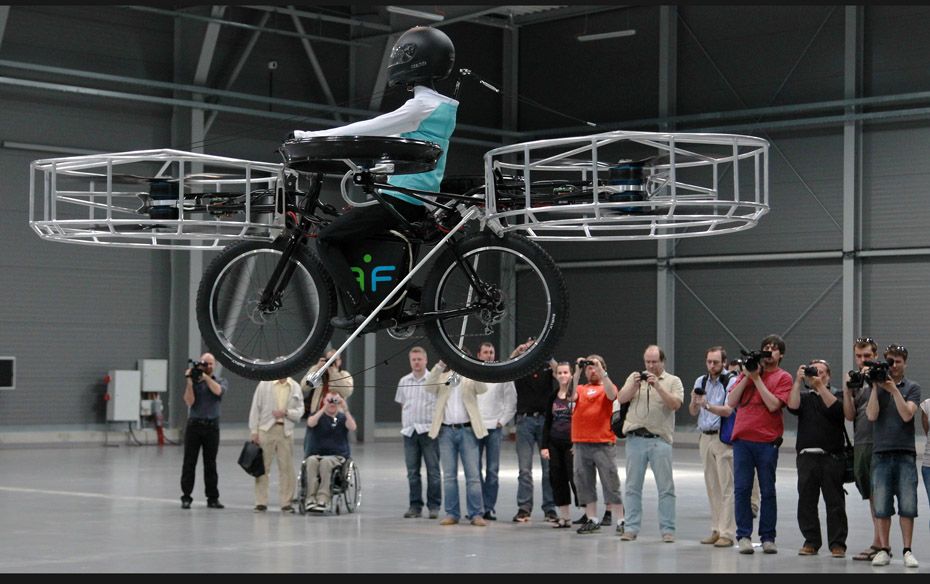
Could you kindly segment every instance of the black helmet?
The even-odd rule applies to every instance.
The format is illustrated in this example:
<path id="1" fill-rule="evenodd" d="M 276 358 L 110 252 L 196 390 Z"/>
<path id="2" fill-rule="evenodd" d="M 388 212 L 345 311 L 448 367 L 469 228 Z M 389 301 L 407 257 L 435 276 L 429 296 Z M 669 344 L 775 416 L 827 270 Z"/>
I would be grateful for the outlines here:
<path id="1" fill-rule="evenodd" d="M 443 79 L 449 76 L 453 68 L 455 57 L 454 45 L 447 35 L 438 29 L 424 26 L 417 26 L 408 30 L 397 40 L 392 49 L 388 68 L 389 78 L 389 87 Z"/>

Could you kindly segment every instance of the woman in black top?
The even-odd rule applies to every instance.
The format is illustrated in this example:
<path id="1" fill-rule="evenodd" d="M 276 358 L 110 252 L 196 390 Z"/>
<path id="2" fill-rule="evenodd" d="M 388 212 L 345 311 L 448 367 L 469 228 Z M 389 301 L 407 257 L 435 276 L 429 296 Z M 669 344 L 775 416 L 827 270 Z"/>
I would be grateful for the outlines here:
<path id="1" fill-rule="evenodd" d="M 549 460 L 549 476 L 554 502 L 558 506 L 560 517 L 553 527 L 560 528 L 570 528 L 569 506 L 574 494 L 577 501 L 573 479 L 573 461 L 571 435 L 571 420 L 575 399 L 575 389 L 572 380 L 571 365 L 567 362 L 561 362 L 557 365 L 555 376 L 559 383 L 558 389 L 552 393 L 546 410 L 541 447 L 541 457 Z"/>

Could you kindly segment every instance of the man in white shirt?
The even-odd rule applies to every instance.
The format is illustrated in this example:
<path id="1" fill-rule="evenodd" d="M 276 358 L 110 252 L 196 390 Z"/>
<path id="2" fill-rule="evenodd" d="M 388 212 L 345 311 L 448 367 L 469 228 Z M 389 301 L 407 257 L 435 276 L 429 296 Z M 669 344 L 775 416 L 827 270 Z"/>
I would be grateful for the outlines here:
<path id="1" fill-rule="evenodd" d="M 402 434 L 404 438 L 404 449 L 409 489 L 409 508 L 403 517 L 408 518 L 420 517 L 424 505 L 422 493 L 421 462 L 426 465 L 427 481 L 427 504 L 430 519 L 437 519 L 441 503 L 442 477 L 440 467 L 438 442 L 428 434 L 434 415 L 436 400 L 435 394 L 425 391 L 424 386 L 427 375 L 427 353 L 421 346 L 415 346 L 408 352 L 411 372 L 399 380 L 394 401 L 402 405 Z"/>
<path id="2" fill-rule="evenodd" d="M 482 468 L 481 485 L 485 520 L 496 520 L 496 505 L 499 489 L 499 475 L 501 443 L 504 428 L 516 414 L 517 394 L 513 381 L 496 383 L 486 383 L 488 391 L 478 396 L 478 406 L 484 424 L 489 434 L 479 440 L 479 463 Z M 480 345 L 477 357 L 485 362 L 496 361 L 496 351 L 493 343 L 485 342 Z"/>
<path id="3" fill-rule="evenodd" d="M 265 474 L 255 479 L 255 512 L 263 512 L 267 510 L 270 471 L 273 460 L 277 460 L 279 476 L 279 496 L 282 512 L 295 513 L 291 501 L 296 485 L 296 476 L 293 458 L 293 440 L 294 424 L 300 420 L 304 410 L 303 398 L 299 383 L 290 378 L 283 378 L 273 381 L 263 381 L 259 382 L 254 393 L 249 416 L 249 426 L 252 442 L 262 447 Z"/>

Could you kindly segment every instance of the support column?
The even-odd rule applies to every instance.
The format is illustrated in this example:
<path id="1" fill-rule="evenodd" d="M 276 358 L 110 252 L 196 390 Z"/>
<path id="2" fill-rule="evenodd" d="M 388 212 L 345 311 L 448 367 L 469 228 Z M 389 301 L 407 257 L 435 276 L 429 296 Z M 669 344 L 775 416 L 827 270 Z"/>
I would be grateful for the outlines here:
<path id="1" fill-rule="evenodd" d="M 843 372 L 853 368 L 852 343 L 862 330 L 862 298 L 856 291 L 861 289 L 861 267 L 855 258 L 860 243 L 857 236 L 861 232 L 860 197 L 861 173 L 861 123 L 848 120 L 843 127 L 843 240 L 842 328 Z M 861 85 L 863 32 L 862 6 L 846 6 L 845 11 L 844 73 L 844 99 L 853 99 L 859 97 Z M 847 115 L 856 113 L 856 108 L 852 106 L 846 108 Z"/>
<path id="2" fill-rule="evenodd" d="M 666 356 L 666 369 L 675 372 L 675 285 L 674 268 L 669 260 L 674 257 L 675 240 L 660 240 L 657 244 L 656 342 L 664 349 Z M 677 6 L 661 6 L 659 24 L 659 118 L 667 118 L 675 115 L 677 98 Z M 674 131 L 673 124 L 663 123 L 659 126 L 663 130 Z"/>
<path id="3" fill-rule="evenodd" d="M 515 27 L 509 27 L 503 31 L 502 72 L 502 114 L 503 130 L 513 130 L 517 128 L 518 110 L 519 36 L 519 29 Z M 500 279 L 506 295 L 511 298 L 516 298 L 518 294 L 514 258 L 508 255 L 501 263 L 500 270 Z M 515 321 L 511 318 L 509 327 L 501 327 L 499 345 L 497 349 L 499 355 L 509 355 L 516 345 L 526 339 L 517 339 Z M 505 144 L 513 143 L 515 139 L 508 137 L 504 139 Z"/>

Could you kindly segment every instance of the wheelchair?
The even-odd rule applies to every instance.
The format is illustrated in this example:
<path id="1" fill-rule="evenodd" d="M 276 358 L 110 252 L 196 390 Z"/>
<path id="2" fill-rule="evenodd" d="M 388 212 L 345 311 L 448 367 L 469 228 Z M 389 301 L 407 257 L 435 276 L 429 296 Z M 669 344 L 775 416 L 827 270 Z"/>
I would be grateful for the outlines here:
<path id="1" fill-rule="evenodd" d="M 343 508 L 347 513 L 354 513 L 359 507 L 361 500 L 361 488 L 359 480 L 359 471 L 353 459 L 349 456 L 342 464 L 333 469 L 331 478 L 332 494 L 329 507 L 326 512 L 340 515 Z M 298 484 L 297 502 L 299 514 L 304 515 L 308 512 L 308 504 L 307 500 L 310 480 L 307 475 L 307 458 L 301 462 Z"/>

